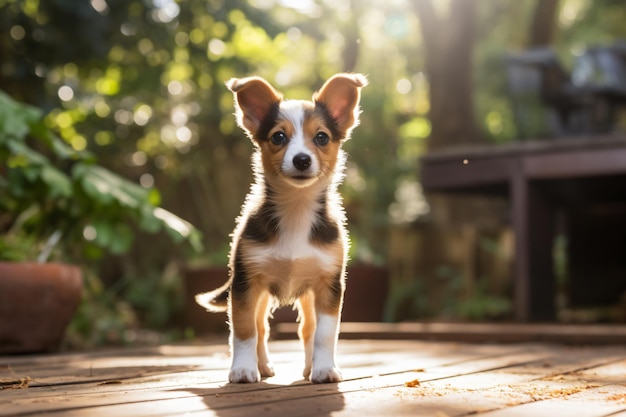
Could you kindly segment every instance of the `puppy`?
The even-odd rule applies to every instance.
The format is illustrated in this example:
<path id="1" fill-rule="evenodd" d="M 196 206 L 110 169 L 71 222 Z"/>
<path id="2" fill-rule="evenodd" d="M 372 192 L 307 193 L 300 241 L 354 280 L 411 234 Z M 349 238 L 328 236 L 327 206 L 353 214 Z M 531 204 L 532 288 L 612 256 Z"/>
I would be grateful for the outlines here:
<path id="1" fill-rule="evenodd" d="M 360 91 L 368 82 L 363 75 L 342 73 L 332 76 L 313 97 L 311 101 L 287 100 L 266 81 L 258 77 L 229 80 L 226 85 L 234 93 L 237 122 L 250 138 L 255 146 L 253 165 L 255 180 L 247 197 L 232 237 L 229 282 L 216 290 L 196 296 L 196 301 L 210 311 L 229 311 L 232 364 L 228 380 L 234 383 L 258 382 L 263 377 L 274 376 L 274 371 L 268 355 L 269 318 L 276 307 L 295 303 L 299 313 L 299 336 L 304 346 L 305 358 L 304 378 L 316 383 L 338 382 L 342 379 L 335 357 L 345 282 L 345 269 L 349 242 L 345 225 L 345 215 L 337 188 L 342 179 L 346 156 L 341 147 L 358 123 Z"/>

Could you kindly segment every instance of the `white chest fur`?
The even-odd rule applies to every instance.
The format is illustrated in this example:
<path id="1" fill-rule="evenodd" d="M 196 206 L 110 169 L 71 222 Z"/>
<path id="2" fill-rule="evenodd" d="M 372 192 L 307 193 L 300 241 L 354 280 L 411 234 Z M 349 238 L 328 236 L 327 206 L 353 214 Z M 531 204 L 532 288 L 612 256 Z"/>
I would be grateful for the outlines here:
<path id="1" fill-rule="evenodd" d="M 317 211 L 319 205 L 310 205 L 306 209 L 295 207 L 280 213 L 279 228 L 276 240 L 272 243 L 261 245 L 255 245 L 252 249 L 248 259 L 256 264 L 266 264 L 273 261 L 295 261 L 306 260 L 320 270 L 329 272 L 334 270 L 338 262 L 336 254 L 332 248 L 311 243 L 310 236 L 312 228 L 317 219 Z"/>
<path id="2" fill-rule="evenodd" d="M 318 214 L 323 207 L 316 198 L 291 198 L 287 201 L 282 201 L 277 206 L 278 229 L 276 237 L 270 242 L 246 245 L 245 258 L 247 266 L 269 286 L 275 289 L 281 296 L 286 303 L 305 288 L 314 286 L 319 281 L 321 277 L 334 276 L 340 272 L 343 262 L 343 235 L 335 242 L 328 244 L 322 244 L 312 241 L 311 236 L 313 226 L 320 221 Z"/>

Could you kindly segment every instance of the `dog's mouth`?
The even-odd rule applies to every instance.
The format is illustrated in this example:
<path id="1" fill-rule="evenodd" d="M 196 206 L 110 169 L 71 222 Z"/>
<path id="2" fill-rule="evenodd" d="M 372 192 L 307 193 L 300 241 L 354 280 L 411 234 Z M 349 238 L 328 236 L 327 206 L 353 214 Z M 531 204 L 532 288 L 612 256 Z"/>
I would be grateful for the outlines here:
<path id="1" fill-rule="evenodd" d="M 299 188 L 308 186 L 313 184 L 318 178 L 317 176 L 307 175 L 285 175 L 284 177 L 286 181 L 292 185 Z"/>

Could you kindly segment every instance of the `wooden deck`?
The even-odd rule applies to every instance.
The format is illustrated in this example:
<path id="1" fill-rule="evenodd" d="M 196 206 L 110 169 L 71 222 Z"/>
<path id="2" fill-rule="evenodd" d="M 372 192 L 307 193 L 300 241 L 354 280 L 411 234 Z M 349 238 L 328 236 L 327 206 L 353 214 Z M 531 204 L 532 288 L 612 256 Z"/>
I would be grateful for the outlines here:
<path id="1" fill-rule="evenodd" d="M 476 344 L 407 340 L 339 340 L 339 362 L 343 369 L 345 381 L 338 384 L 314 385 L 302 380 L 300 375 L 303 358 L 298 342 L 288 340 L 270 342 L 277 375 L 258 384 L 234 385 L 226 383 L 229 362 L 228 347 L 222 343 L 213 343 L 110 350 L 84 353 L 0 357 L 0 416 L 158 416 L 181 415 L 217 416 L 465 416 L 615 416 L 626 417 L 626 348 L 625 344 L 579 346 L 538 343 L 500 344 Z"/>

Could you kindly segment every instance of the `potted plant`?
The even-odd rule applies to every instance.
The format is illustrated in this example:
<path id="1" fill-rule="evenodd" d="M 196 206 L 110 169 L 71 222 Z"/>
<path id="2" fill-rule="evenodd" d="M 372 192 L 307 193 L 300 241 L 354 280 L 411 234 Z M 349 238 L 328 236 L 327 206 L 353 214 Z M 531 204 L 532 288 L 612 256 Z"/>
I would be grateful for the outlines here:
<path id="1" fill-rule="evenodd" d="M 228 245 L 220 250 L 215 252 L 211 255 L 206 255 L 196 261 L 192 260 L 187 264 L 183 274 L 184 292 L 184 322 L 185 326 L 193 331 L 193 334 L 200 335 L 223 333 L 228 332 L 228 320 L 226 312 L 211 313 L 207 313 L 206 309 L 198 304 L 194 299 L 197 294 L 213 290 L 221 286 L 227 281 L 229 276 L 228 263 Z"/>
<path id="2" fill-rule="evenodd" d="M 55 135 L 44 123 L 41 110 L 15 101 L 0 91 L 0 353 L 54 350 L 59 344 L 65 328 L 79 303 L 82 285 L 80 268 L 66 263 L 82 264 L 84 260 L 96 258 L 105 251 L 115 254 L 125 253 L 130 247 L 134 237 L 133 227 L 152 233 L 164 230 L 177 242 L 187 241 L 198 251 L 201 247 L 200 233 L 190 224 L 158 206 L 160 198 L 158 191 L 141 187 L 98 165 L 93 154 L 85 151 L 76 151 Z"/>

